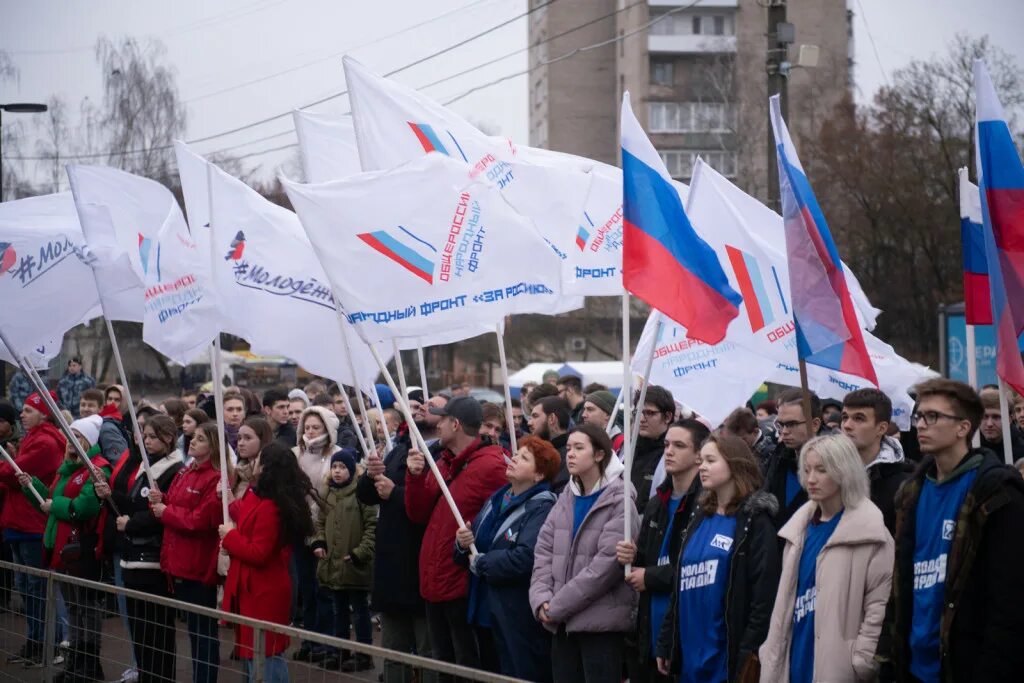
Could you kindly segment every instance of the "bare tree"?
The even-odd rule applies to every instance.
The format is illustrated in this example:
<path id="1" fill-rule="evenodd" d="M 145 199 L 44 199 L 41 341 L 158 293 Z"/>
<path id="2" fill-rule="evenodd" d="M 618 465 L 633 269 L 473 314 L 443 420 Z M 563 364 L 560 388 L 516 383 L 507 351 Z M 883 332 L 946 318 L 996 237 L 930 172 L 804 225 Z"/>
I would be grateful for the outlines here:
<path id="1" fill-rule="evenodd" d="M 24 122 L 19 118 L 10 117 L 0 128 L 0 148 L 3 152 L 2 167 L 2 195 L 6 200 L 15 199 L 30 194 L 31 190 L 27 181 L 21 172 L 20 165 L 11 163 L 11 158 L 21 156 L 21 142 L 25 137 L 24 133 L 25 127 Z M 0 50 L 0 84 L 19 81 L 20 73 L 15 63 L 5 51 Z"/>
<path id="2" fill-rule="evenodd" d="M 67 161 L 66 154 L 71 148 L 71 138 L 68 125 L 66 103 L 62 98 L 54 96 L 49 100 L 46 115 L 36 119 L 36 125 L 40 132 L 40 137 L 36 143 L 36 150 L 39 155 L 47 158 L 49 169 L 50 192 L 60 192 L 65 178 L 64 166 Z"/>

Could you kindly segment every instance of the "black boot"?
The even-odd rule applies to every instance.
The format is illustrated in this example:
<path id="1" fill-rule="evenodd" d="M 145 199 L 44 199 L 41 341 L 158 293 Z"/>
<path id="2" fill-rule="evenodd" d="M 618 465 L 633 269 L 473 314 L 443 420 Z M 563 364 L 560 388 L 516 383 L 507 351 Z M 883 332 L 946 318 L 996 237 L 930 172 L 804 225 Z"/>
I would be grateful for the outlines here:
<path id="1" fill-rule="evenodd" d="M 346 672 L 356 672 L 372 670 L 375 668 L 373 658 L 369 655 L 360 653 L 356 653 L 354 657 L 344 662 L 341 667 L 341 671 Z"/>

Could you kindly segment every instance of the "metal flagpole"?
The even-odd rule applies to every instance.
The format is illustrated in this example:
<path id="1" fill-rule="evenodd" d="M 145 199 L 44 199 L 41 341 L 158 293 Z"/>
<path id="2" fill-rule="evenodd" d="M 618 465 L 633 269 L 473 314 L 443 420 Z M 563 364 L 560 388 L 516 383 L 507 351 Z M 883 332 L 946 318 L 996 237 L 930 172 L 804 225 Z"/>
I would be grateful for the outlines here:
<path id="1" fill-rule="evenodd" d="M 429 401 L 429 394 L 425 363 L 425 358 L 424 349 L 422 345 L 417 346 L 417 353 L 422 389 L 425 403 Z"/>
<path id="2" fill-rule="evenodd" d="M 363 434 L 358 423 L 356 422 L 353 409 L 344 384 L 340 382 L 338 382 L 339 390 L 346 408 L 347 415 L 355 433 L 360 446 L 364 453 L 370 453 Z"/>
<path id="3" fill-rule="evenodd" d="M 657 344 L 663 327 L 663 318 L 660 311 L 655 311 L 656 323 L 654 338 L 650 353 L 645 364 L 644 373 L 637 403 L 638 410 L 642 411 L 644 409 L 645 401 L 654 359 L 657 348 Z M 630 437 L 631 447 L 631 451 L 635 451 L 637 440 L 638 440 L 640 420 L 638 416 L 633 426 L 632 433 Z"/>
<path id="4" fill-rule="evenodd" d="M 227 470 L 227 466 L 230 459 L 227 450 L 224 420 L 221 347 L 219 331 L 211 347 L 211 368 L 213 375 L 213 383 L 219 451 L 221 457 L 220 470 L 222 514 L 225 524 L 230 524 L 228 497 L 229 485 Z M 214 250 L 214 238 L 215 230 L 214 195 L 212 189 L 213 166 L 207 161 L 207 191 L 210 232 L 210 246 L 209 253 L 211 264 L 211 279 L 216 271 L 217 265 Z"/>
<path id="5" fill-rule="evenodd" d="M 1008 404 L 1006 384 L 1000 377 L 998 381 L 999 387 L 1000 416 L 1002 435 L 1004 459 L 1007 465 L 1013 465 L 1011 426 L 1012 416 Z"/>
<path id="6" fill-rule="evenodd" d="M 628 291 L 623 291 L 621 310 L 622 324 L 623 384 L 620 393 L 622 397 L 622 407 L 624 422 L 624 434 L 628 437 L 631 433 L 631 402 L 632 386 L 630 364 L 630 300 Z M 624 452 L 623 457 L 624 469 L 623 476 L 624 496 L 624 538 L 627 542 L 632 540 L 632 529 L 631 520 L 635 511 L 633 497 L 629 494 L 632 480 L 633 449 L 629 438 L 625 438 L 623 444 Z M 627 564 L 624 568 L 626 578 L 630 576 L 632 568 L 631 564 Z M 610 453 L 607 457 L 614 457 Z"/>
<path id="7" fill-rule="evenodd" d="M 448 487 L 443 477 L 440 473 L 433 457 L 413 418 L 407 401 L 401 400 L 399 404 L 410 429 L 410 434 L 418 448 L 421 451 L 459 527 L 462 528 L 466 526 L 465 522 L 455 503 Z M 397 392 L 397 387 L 377 349 L 371 343 L 369 347 L 386 382 L 393 392 Z M 471 555 L 479 554 L 474 543 L 470 549 Z"/>
<path id="8" fill-rule="evenodd" d="M 968 383 L 973 388 L 977 390 L 978 385 L 975 328 L 974 324 L 967 324 L 965 327 L 966 331 L 965 342 L 967 357 Z M 972 444 L 975 448 L 980 447 L 980 430 L 976 430 L 974 435 Z"/>
<path id="9" fill-rule="evenodd" d="M 517 451 L 517 443 L 515 426 L 511 399 L 508 368 L 507 363 L 506 352 L 501 325 L 497 325 L 495 330 L 498 344 L 500 366 L 504 391 L 505 399 L 506 418 L 509 430 L 510 444 L 510 449 L 513 456 Z"/>
<path id="10" fill-rule="evenodd" d="M 368 456 L 371 452 L 376 454 L 376 444 L 372 435 L 372 429 L 369 424 L 369 414 L 366 409 L 365 403 L 363 397 L 363 390 L 359 385 L 359 381 L 354 362 L 351 353 L 350 345 L 342 319 L 342 313 L 336 302 L 335 303 L 337 320 L 343 343 L 344 351 L 349 368 L 352 381 L 355 389 L 356 399 L 363 417 L 363 423 L 366 440 L 366 445 L 371 449 L 365 452 Z"/>

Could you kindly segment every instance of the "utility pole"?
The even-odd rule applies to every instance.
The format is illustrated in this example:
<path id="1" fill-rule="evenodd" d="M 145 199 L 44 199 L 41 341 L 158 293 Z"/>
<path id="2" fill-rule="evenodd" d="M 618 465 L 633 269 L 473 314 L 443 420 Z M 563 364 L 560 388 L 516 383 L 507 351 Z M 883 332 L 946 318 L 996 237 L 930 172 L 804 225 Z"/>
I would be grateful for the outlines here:
<path id="1" fill-rule="evenodd" d="M 788 120 L 788 75 L 790 67 L 788 56 L 788 45 L 795 41 L 795 27 L 787 21 L 787 0 L 769 0 L 767 8 L 767 28 L 766 32 L 767 44 L 766 60 L 767 90 L 768 97 L 779 94 L 782 116 Z M 779 194 L 779 182 L 776 149 L 771 122 L 767 120 L 766 130 L 767 136 L 767 205 L 781 213 Z M 766 99 L 765 104 L 766 117 L 769 116 Z"/>

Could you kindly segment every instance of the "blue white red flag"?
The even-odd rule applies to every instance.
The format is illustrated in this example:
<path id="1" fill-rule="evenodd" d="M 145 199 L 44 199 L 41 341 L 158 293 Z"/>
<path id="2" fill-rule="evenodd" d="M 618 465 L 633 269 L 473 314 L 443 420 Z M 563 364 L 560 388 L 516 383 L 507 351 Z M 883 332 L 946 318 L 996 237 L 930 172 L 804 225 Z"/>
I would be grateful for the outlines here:
<path id="1" fill-rule="evenodd" d="M 989 285 L 989 278 L 985 247 L 980 195 L 978 187 L 969 181 L 967 168 L 960 168 L 959 173 L 959 188 L 965 316 L 966 324 L 975 325 L 992 325 L 992 318 Z"/>
<path id="2" fill-rule="evenodd" d="M 801 165 L 781 112 L 778 95 L 770 98 L 770 112 L 776 145 L 793 312 L 797 330 L 798 357 L 810 364 L 832 369 L 867 379 L 877 386 L 878 382 L 870 356 L 867 350 L 838 251 L 817 200 Z"/>
<path id="3" fill-rule="evenodd" d="M 634 116 L 627 92 L 622 102 L 621 125 L 624 212 L 623 255 L 623 284 L 626 289 L 686 328 L 688 337 L 714 345 L 724 339 L 729 323 L 739 315 L 740 294 L 731 288 L 726 274 L 715 252 L 696 232 L 688 219 L 679 195 L 663 162 Z"/>
<path id="4" fill-rule="evenodd" d="M 1024 393 L 1024 367 L 1016 339 L 1024 329 L 1024 168 L 1005 119 L 1004 113 L 984 63 L 977 59 L 974 64 L 976 95 L 977 168 L 984 225 L 985 254 L 989 269 L 991 312 L 996 333 L 997 375 L 1017 392 Z"/>

